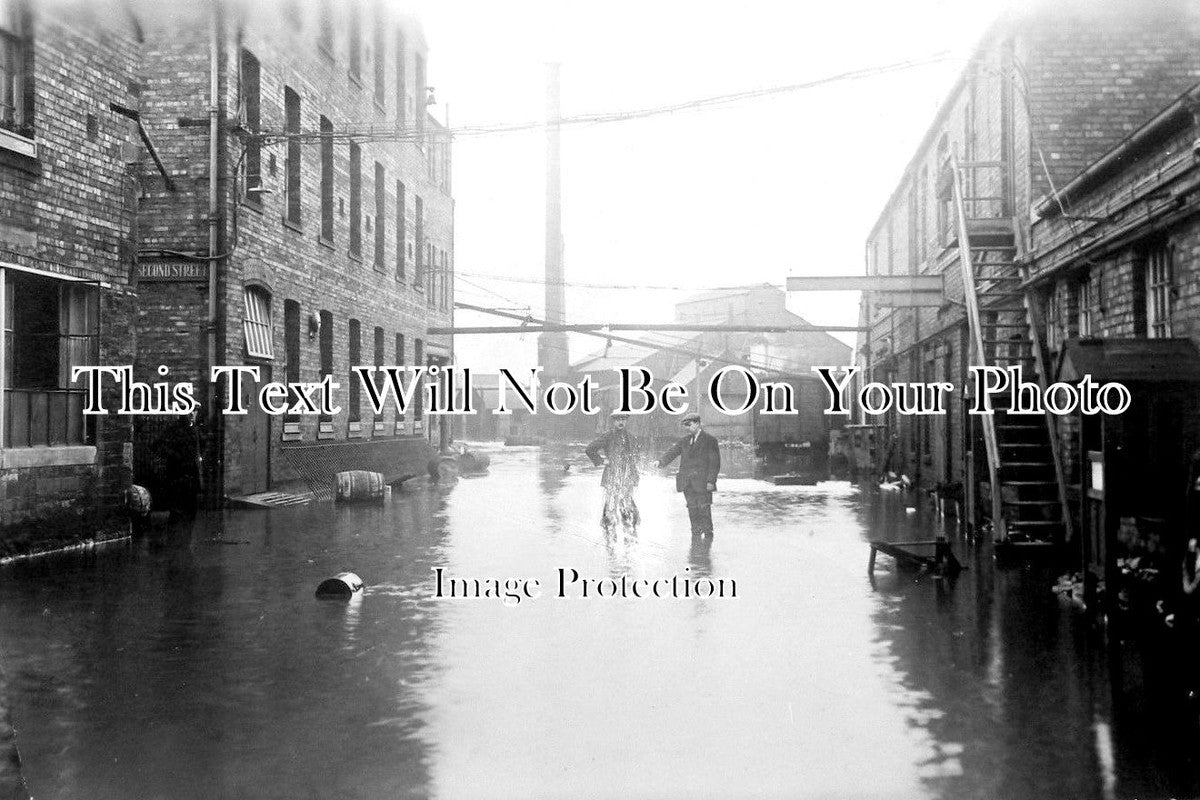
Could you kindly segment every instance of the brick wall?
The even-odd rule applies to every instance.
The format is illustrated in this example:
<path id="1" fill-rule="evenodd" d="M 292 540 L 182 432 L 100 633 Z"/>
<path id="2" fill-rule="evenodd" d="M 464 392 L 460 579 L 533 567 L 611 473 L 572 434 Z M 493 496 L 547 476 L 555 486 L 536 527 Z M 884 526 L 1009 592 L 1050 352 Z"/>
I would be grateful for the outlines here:
<path id="1" fill-rule="evenodd" d="M 133 184 L 124 156 L 132 131 L 128 120 L 110 111 L 110 103 L 135 107 L 137 45 L 127 20 L 86 2 L 40 5 L 32 17 L 34 138 L 38 148 L 36 159 L 17 156 L 10 149 L 0 148 L 0 260 L 15 272 L 17 267 L 100 282 L 99 358 L 103 364 L 132 363 L 135 298 L 129 283 Z M 32 552 L 128 531 L 120 510 L 129 480 L 128 453 L 131 431 L 129 420 L 113 415 L 96 418 L 95 463 L 54 466 L 56 447 L 8 448 L 4 463 L 24 465 L 0 469 L 0 556 Z"/>
<path id="2" fill-rule="evenodd" d="M 267 4 L 248 5 L 240 17 L 223 20 L 220 57 L 222 114 L 231 120 L 222 146 L 221 205 L 223 247 L 230 255 L 220 262 L 218 363 L 269 366 L 276 381 L 286 377 L 284 303 L 292 300 L 299 305 L 299 380 L 315 382 L 320 378 L 320 336 L 309 337 L 309 317 L 332 314 L 332 370 L 342 411 L 332 421 L 331 439 L 395 437 L 395 415 L 391 409 L 381 417 L 382 431 L 377 431 L 363 392 L 357 432 L 351 425 L 349 409 L 349 321 L 358 320 L 361 332 L 361 363 L 374 363 L 375 328 L 384 329 L 384 365 L 396 364 L 395 335 L 404 335 L 403 363 L 413 365 L 415 340 L 424 340 L 427 355 L 433 347 L 425 328 L 451 322 L 453 300 L 427 281 L 432 266 L 425 264 L 425 279 L 417 281 L 416 198 L 423 200 L 423 242 L 434 245 L 439 270 L 444 252 L 452 270 L 453 203 L 449 191 L 445 145 L 415 138 L 412 124 L 417 110 L 416 58 L 428 56 L 419 27 L 411 19 L 384 19 L 383 53 L 376 53 L 374 5 L 359 4 L 364 34 L 358 78 L 349 73 L 349 5 L 334 17 L 328 51 L 320 45 L 321 29 L 314 4 L 299 3 L 297 18 L 286 17 L 284 7 Z M 142 248 L 206 251 L 207 128 L 182 128 L 172 123 L 180 116 L 202 117 L 207 104 L 208 49 L 205 20 L 191 20 L 182 4 L 169 4 L 173 13 L 147 7 L 146 103 L 157 110 L 163 147 L 187 184 L 177 193 L 158 191 L 143 204 Z M 261 153 L 262 203 L 244 203 L 245 178 L 237 175 L 248 139 L 237 127 L 241 54 L 244 48 L 258 60 L 260 77 L 260 131 L 278 135 L 285 127 L 285 90 L 298 94 L 301 135 L 317 133 L 323 116 L 333 124 L 333 237 L 321 237 L 321 142 L 314 136 L 303 137 L 300 144 L 300 221 L 285 223 L 288 144 L 277 137 L 264 141 Z M 155 297 L 155 319 L 143 315 L 141 359 L 149 364 L 160 352 L 165 359 L 195 322 L 198 306 L 178 290 L 161 290 Z M 254 440 L 247 427 L 262 423 L 251 418 L 224 417 L 221 441 L 227 494 L 239 492 L 252 482 Z M 270 295 L 273 359 L 250 358 L 242 333 L 246 289 L 254 285 Z M 295 478 L 280 448 L 318 441 L 318 419 L 301 418 L 297 432 L 284 442 L 282 417 L 269 420 L 270 460 L 273 482 Z M 350 253 L 351 220 L 350 133 L 361 149 L 361 253 Z M 397 141 L 396 40 L 402 31 L 405 43 L 404 133 Z M 405 186 L 404 275 L 399 274 L 396 236 L 397 180 Z M 376 214 L 375 164 L 383 166 L 385 206 L 382 221 Z M 382 104 L 377 102 L 375 61 L 384 58 Z M 182 370 L 192 368 L 191 347 L 186 358 L 176 355 L 172 364 Z M 376 229 L 382 222 L 385 232 L 381 258 L 376 258 Z M 436 122 L 426 118 L 425 132 L 437 131 Z"/>

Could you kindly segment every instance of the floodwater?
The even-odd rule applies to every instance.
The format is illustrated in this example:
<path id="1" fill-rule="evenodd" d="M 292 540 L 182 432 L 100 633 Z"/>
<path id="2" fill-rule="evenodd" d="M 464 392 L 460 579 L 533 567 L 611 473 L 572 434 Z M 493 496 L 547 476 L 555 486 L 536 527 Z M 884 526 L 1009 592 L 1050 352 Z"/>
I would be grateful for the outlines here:
<path id="1" fill-rule="evenodd" d="M 954 548 L 968 568 L 954 583 L 895 571 L 882 556 L 872 582 L 866 573 L 867 538 L 930 538 L 943 524 L 924 512 L 905 515 L 902 498 L 838 483 L 783 488 L 747 479 L 722 480 L 715 504 L 715 539 L 691 541 L 683 502 L 666 475 L 646 475 L 637 494 L 644 521 L 636 535 L 606 536 L 600 528 L 599 473 L 557 451 L 494 450 L 490 475 L 444 487 L 412 485 L 382 506 L 317 506 L 223 513 L 172 529 L 158 537 L 0 567 L 0 650 L 27 781 L 37 800 L 579 797 L 592 798 L 1163 798 L 1198 795 L 1194 712 L 1153 678 L 1152 663 L 1131 650 L 1102 647 L 1102 635 L 1043 586 L 1045 576 L 1027 569 L 999 570 L 960 538 Z M 619 577 L 723 581 L 737 597 L 624 599 L 594 595 Z M 434 599 L 435 567 L 456 578 L 539 580 L 541 596 L 514 604 L 494 597 Z M 356 571 L 368 588 L 350 603 L 313 598 L 320 579 L 344 570 Z M 581 576 L 558 598 L 558 569 Z"/>

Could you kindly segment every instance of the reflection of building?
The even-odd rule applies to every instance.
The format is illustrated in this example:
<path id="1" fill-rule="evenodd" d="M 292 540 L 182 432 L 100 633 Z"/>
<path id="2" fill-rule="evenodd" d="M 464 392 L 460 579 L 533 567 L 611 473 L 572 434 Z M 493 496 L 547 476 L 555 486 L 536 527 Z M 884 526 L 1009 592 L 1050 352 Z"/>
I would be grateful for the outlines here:
<path id="1" fill-rule="evenodd" d="M 248 385 L 243 389 L 249 414 L 225 417 L 206 404 L 202 416 L 213 494 L 253 493 L 302 476 L 313 482 L 338 469 L 369 468 L 392 474 L 412 470 L 442 438 L 441 422 L 414 411 L 373 415 L 352 366 L 449 363 L 450 339 L 425 336 L 428 324 L 448 324 L 452 316 L 452 212 L 449 141 L 427 110 L 433 92 L 426 84 L 427 49 L 420 27 L 412 19 L 393 17 L 382 4 L 313 2 L 277 4 L 134 3 L 144 35 L 140 110 L 168 172 L 143 169 L 138 248 L 140 302 L 138 374 L 148 378 L 163 363 L 177 376 L 205 383 L 212 364 L 255 366 L 264 381 L 315 382 L 328 375 L 338 384 L 336 415 L 267 415 Z"/>
<path id="2" fill-rule="evenodd" d="M 1061 458 L 1055 463 L 1047 423 L 997 414 L 994 423 L 967 416 L 962 388 L 970 364 L 1022 365 L 1026 379 L 1045 383 L 1051 376 L 1048 358 L 1062 346 L 1055 338 L 1064 310 L 1061 299 L 1047 306 L 1040 286 L 1027 283 L 1031 244 L 1041 260 L 1046 224 L 1030 227 L 1031 214 L 1055 190 L 1094 172 L 1089 165 L 1114 148 L 1113 164 L 1129 155 L 1123 141 L 1186 90 L 1200 65 L 1200 13 L 1193 2 L 1097 3 L 1038 2 L 997 22 L 985 36 L 965 71 L 942 105 L 867 240 L 867 272 L 873 275 L 945 275 L 945 299 L 940 307 L 887 307 L 881 294 L 865 293 L 859 322 L 871 328 L 860 340 L 856 358 L 868 379 L 880 381 L 949 381 L 957 387 L 946 415 L 857 417 L 852 421 L 887 425 L 877 467 L 906 473 L 924 485 L 963 482 L 974 519 L 999 514 L 998 525 L 1034 539 L 1050 540 L 1064 534 L 1071 504 Z M 1112 292 L 1133 292 L 1137 271 L 1127 259 L 1104 273 Z M 1090 230 L 1094 224 L 1073 209 L 1063 231 Z M 1091 241 L 1079 238 L 1057 246 L 1060 261 Z M 1135 328 L 1132 309 L 1124 329 L 1109 321 L 1108 335 L 1129 335 Z M 1086 260 L 1075 259 L 1063 270 L 1080 270 Z M 977 324 L 969 323 L 968 307 L 978 308 Z M 1042 312 L 1061 319 L 1043 325 Z M 1109 209 L 1088 213 L 1105 217 Z"/>
<path id="3" fill-rule="evenodd" d="M 125 163 L 137 128 L 115 108 L 136 106 L 136 27 L 116 9 L 101 3 L 73 5 L 68 11 L 49 4 L 35 11 L 28 2 L 0 1 L 0 325 L 3 390 L 0 397 L 0 556 L 43 549 L 129 530 L 121 510 L 130 477 L 130 417 L 110 415 L 84 417 L 84 383 L 71 381 L 71 368 L 97 364 L 131 364 L 133 308 L 128 244 L 133 222 L 132 182 Z M 116 392 L 105 392 L 106 408 L 117 411 Z"/>

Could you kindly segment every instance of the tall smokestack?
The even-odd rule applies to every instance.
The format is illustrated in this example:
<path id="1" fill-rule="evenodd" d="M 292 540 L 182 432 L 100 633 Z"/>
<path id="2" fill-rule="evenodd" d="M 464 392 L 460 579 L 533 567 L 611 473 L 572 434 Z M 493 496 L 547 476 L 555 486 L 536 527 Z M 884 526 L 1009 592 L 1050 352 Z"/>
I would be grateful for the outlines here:
<path id="1" fill-rule="evenodd" d="M 550 62 L 547 66 L 546 123 L 546 217 L 545 242 L 545 320 L 552 324 L 566 324 L 561 210 L 560 135 L 561 122 L 560 107 L 560 64 Z M 568 341 L 565 332 L 542 332 L 538 338 L 539 364 L 544 368 L 543 377 L 545 381 L 566 377 L 569 372 Z"/>

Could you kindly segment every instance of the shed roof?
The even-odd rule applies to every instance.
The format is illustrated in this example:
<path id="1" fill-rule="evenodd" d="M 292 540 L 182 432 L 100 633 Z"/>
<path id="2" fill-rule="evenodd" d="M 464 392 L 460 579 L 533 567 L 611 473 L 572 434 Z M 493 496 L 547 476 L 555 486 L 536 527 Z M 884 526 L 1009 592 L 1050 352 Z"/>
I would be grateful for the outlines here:
<path id="1" fill-rule="evenodd" d="M 1184 338 L 1146 339 L 1124 339 L 1087 338 L 1067 340 L 1059 357 L 1055 372 L 1056 380 L 1076 380 L 1088 374 L 1097 381 L 1119 381 L 1123 383 L 1139 383 L 1200 382 L 1200 351 L 1192 340 Z"/>

